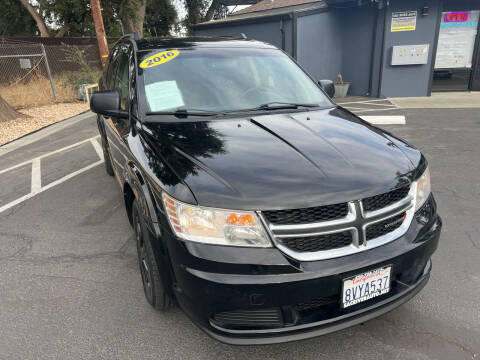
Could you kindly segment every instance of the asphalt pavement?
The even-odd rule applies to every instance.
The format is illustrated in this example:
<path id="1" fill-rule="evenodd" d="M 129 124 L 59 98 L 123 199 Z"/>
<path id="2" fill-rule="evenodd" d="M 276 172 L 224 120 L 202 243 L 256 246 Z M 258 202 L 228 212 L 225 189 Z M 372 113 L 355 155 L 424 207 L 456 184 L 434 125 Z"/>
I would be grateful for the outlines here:
<path id="1" fill-rule="evenodd" d="M 410 302 L 390 313 L 361 325 L 319 338 L 277 345 L 238 347 L 222 344 L 210 338 L 199 329 L 176 307 L 162 314 L 151 308 L 144 298 L 132 232 L 124 210 L 122 194 L 115 179 L 106 175 L 96 145 L 98 134 L 94 116 L 48 129 L 45 137 L 39 132 L 33 142 L 23 141 L 21 148 L 10 147 L 0 160 L 0 219 L 0 359 L 283 359 L 477 359 L 480 353 L 480 147 L 480 115 L 477 109 L 410 109 L 385 112 L 406 115 L 407 125 L 383 126 L 423 150 L 430 163 L 433 187 L 444 223 L 440 246 L 434 257 L 431 280 L 424 290 Z"/>

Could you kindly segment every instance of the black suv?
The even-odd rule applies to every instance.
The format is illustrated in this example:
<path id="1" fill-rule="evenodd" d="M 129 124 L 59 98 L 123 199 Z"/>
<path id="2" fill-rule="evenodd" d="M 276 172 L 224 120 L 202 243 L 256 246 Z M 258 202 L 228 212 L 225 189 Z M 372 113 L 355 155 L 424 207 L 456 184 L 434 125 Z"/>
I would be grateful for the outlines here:
<path id="1" fill-rule="evenodd" d="M 125 36 L 114 46 L 100 83 L 101 91 L 92 96 L 91 109 L 97 113 L 107 173 L 116 177 L 123 191 L 127 213 L 135 233 L 140 267 L 146 298 L 151 305 L 162 311 L 175 301 L 207 334 L 221 341 L 234 344 L 274 343 L 316 336 L 357 324 L 392 310 L 415 296 L 427 284 L 431 267 L 431 257 L 438 245 L 441 223 L 430 187 L 430 176 L 425 158 L 417 149 L 387 132 L 371 125 L 331 101 L 333 83 L 326 81 L 316 82 L 282 51 L 266 43 L 229 38 L 140 39 L 134 36 Z"/>

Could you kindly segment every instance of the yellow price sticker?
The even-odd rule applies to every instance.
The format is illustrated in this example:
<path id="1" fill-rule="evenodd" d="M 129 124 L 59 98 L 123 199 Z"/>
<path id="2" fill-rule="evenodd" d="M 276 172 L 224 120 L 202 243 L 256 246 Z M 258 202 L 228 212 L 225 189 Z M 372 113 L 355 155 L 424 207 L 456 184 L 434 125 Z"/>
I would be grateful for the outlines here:
<path id="1" fill-rule="evenodd" d="M 179 52 L 178 50 L 168 50 L 170 51 L 166 51 L 158 53 L 147 58 L 140 63 L 140 67 L 143 68 L 148 68 L 156 66 L 167 62 L 173 59 L 177 56 L 178 56 Z"/>

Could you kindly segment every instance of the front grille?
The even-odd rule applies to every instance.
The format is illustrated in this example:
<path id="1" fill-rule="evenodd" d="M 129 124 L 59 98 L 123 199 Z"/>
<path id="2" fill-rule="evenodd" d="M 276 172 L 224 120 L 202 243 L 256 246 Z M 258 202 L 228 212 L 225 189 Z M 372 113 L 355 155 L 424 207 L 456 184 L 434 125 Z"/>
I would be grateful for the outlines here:
<path id="1" fill-rule="evenodd" d="M 324 206 L 308 208 L 284 210 L 278 210 L 264 211 L 263 213 L 266 218 L 271 224 L 280 225 L 286 225 L 305 224 L 340 219 L 346 217 L 348 213 L 348 203 L 342 203 L 340 204 L 328 205 Z"/>
<path id="2" fill-rule="evenodd" d="M 364 211 L 368 212 L 378 210 L 401 200 L 407 196 L 409 192 L 409 186 L 401 188 L 382 194 L 367 198 L 362 200 L 362 204 Z"/>
<path id="3" fill-rule="evenodd" d="M 314 252 L 318 251 L 335 249 L 347 246 L 352 243 L 352 235 L 350 231 L 344 231 L 344 232 L 304 237 L 282 238 L 278 240 L 285 246 L 294 251 L 299 252 Z"/>
<path id="4" fill-rule="evenodd" d="M 331 304 L 334 303 L 338 303 L 338 299 L 337 295 L 332 297 L 321 297 L 304 302 L 296 304 L 295 309 L 302 312 L 304 311 L 315 310 Z"/>
<path id="5" fill-rule="evenodd" d="M 271 309 L 237 310 L 225 312 L 222 312 L 215 314 L 213 320 L 220 325 L 224 327 L 240 327 L 244 326 L 253 327 L 279 327 L 284 325 L 281 309 L 279 308 L 269 308 Z"/>
<path id="6" fill-rule="evenodd" d="M 394 231 L 400 227 L 405 219 L 407 213 L 402 213 L 402 214 L 392 217 L 377 223 L 371 225 L 366 228 L 366 237 L 367 241 L 374 239 Z"/>

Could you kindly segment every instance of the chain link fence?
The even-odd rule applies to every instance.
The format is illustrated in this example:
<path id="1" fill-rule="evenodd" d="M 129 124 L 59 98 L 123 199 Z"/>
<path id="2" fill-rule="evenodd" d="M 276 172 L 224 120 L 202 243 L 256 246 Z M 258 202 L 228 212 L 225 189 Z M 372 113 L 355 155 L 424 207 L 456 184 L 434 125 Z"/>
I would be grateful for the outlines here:
<path id="1" fill-rule="evenodd" d="M 0 94 L 12 107 L 21 108 L 49 104 L 58 101 L 74 101 L 77 97 L 79 82 L 87 83 L 96 82 L 101 70 L 101 66 L 96 39 L 88 38 L 65 38 L 61 39 L 51 38 L 0 38 Z M 117 39 L 109 39 L 109 43 L 113 43 Z"/>

